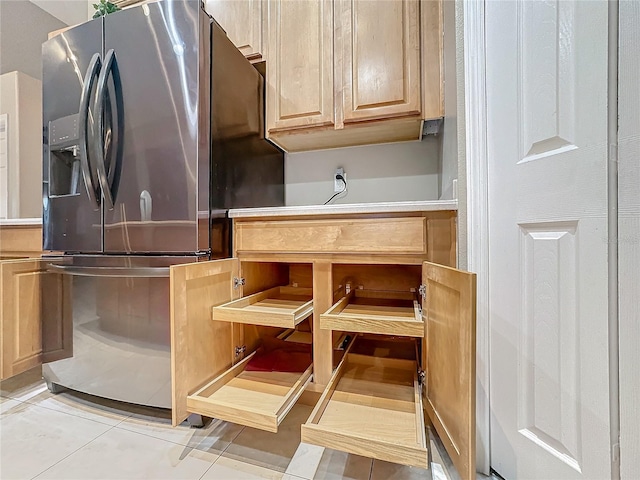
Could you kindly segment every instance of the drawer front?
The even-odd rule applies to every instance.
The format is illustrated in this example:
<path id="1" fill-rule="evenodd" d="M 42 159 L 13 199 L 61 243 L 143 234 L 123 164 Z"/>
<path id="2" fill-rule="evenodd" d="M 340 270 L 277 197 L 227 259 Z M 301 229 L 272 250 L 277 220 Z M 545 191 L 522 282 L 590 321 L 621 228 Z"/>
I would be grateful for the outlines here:
<path id="1" fill-rule="evenodd" d="M 9 258 L 22 257 L 38 257 L 42 252 L 42 227 L 37 224 L 32 226 L 4 226 L 0 227 L 0 256 Z"/>
<path id="2" fill-rule="evenodd" d="M 235 244 L 237 253 L 250 252 L 315 253 L 382 253 L 405 254 L 426 254 L 426 219 L 422 217 L 406 217 L 404 218 L 312 220 L 297 220 L 238 222 L 235 227 Z"/>

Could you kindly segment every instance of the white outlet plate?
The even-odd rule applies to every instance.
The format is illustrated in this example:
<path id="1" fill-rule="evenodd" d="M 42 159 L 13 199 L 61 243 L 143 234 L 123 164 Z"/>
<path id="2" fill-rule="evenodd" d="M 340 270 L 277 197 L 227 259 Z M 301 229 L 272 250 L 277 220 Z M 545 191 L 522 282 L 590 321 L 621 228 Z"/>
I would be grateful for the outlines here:
<path id="1" fill-rule="evenodd" d="M 337 193 L 343 191 L 345 187 L 345 184 L 340 180 L 335 177 L 338 175 L 342 175 L 346 182 L 347 176 L 343 168 L 338 168 L 335 170 L 334 177 L 334 193 Z"/>

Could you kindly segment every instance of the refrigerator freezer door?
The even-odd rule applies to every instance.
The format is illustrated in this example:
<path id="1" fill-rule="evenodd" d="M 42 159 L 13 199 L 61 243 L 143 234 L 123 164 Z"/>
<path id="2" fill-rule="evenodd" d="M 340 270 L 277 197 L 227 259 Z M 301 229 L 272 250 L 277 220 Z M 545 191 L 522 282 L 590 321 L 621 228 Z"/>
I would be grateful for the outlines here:
<path id="1" fill-rule="evenodd" d="M 44 365 L 43 374 L 47 382 L 101 397 L 138 404 L 166 408 L 171 408 L 169 281 L 169 269 L 171 265 L 195 262 L 197 257 L 110 256 L 96 255 L 66 257 L 60 266 L 53 267 L 51 271 L 66 276 L 72 287 L 73 357 Z"/>
<path id="2" fill-rule="evenodd" d="M 90 156 L 83 172 L 81 157 L 82 144 L 80 120 L 84 117 L 80 114 L 81 100 L 85 79 L 92 80 L 93 88 L 87 89 L 87 100 L 91 101 L 95 94 L 96 76 L 99 70 L 99 66 L 91 73 L 90 62 L 100 57 L 102 50 L 102 19 L 96 19 L 64 32 L 43 43 L 43 249 L 48 250 L 75 252 L 100 252 L 102 248 L 101 211 L 98 203 L 100 198 L 95 167 Z M 87 122 L 87 151 L 95 140 L 95 118 L 92 111 L 85 111 Z M 96 200 L 90 198 L 91 193 L 96 196 Z"/>
<path id="3" fill-rule="evenodd" d="M 209 19 L 201 12 L 197 1 L 150 3 L 105 16 L 104 43 L 105 53 L 114 50 L 120 76 L 124 123 L 122 160 L 119 183 L 111 210 L 105 205 L 105 253 L 184 253 L 202 250 L 198 233 L 198 218 L 208 232 L 209 142 L 209 55 L 201 50 L 210 46 Z M 117 99 L 117 92 L 109 86 L 107 96 L 113 105 Z M 199 178 L 203 178 L 204 192 L 198 192 Z M 205 250 L 210 245 L 207 233 L 204 244 Z"/>

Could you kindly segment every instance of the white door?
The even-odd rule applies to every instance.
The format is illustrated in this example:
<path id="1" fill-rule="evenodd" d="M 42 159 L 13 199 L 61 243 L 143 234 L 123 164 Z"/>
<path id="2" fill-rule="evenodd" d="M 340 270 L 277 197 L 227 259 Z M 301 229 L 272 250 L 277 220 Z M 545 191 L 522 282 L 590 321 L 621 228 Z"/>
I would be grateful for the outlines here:
<path id="1" fill-rule="evenodd" d="M 610 477 L 607 276 L 607 2 L 575 0 L 525 1 L 488 1 L 486 5 L 489 190 L 490 298 L 491 466 L 506 479 L 606 479 Z"/>

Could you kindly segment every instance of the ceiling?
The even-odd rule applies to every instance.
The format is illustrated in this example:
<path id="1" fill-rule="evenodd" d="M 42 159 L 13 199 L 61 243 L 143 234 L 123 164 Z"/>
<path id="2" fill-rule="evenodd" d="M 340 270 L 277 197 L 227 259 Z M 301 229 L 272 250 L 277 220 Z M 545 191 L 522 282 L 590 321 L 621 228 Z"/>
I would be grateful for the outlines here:
<path id="1" fill-rule="evenodd" d="M 88 8 L 89 4 L 88 0 L 30 0 L 31 2 L 68 25 L 74 25 L 85 22 L 88 18 Z"/>

